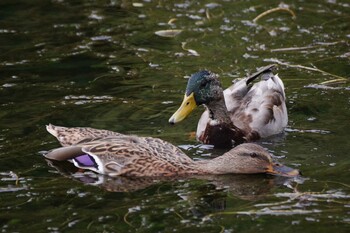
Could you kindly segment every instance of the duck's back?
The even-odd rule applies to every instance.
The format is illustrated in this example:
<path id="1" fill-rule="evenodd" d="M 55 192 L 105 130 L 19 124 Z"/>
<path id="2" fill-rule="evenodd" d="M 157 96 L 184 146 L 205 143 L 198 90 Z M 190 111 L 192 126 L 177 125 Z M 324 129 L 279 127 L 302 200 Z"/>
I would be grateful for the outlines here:
<path id="1" fill-rule="evenodd" d="M 69 128 L 50 125 L 46 127 L 49 132 L 58 138 L 63 147 L 55 149 L 46 154 L 45 157 L 50 159 L 59 161 L 68 160 L 72 161 L 74 165 L 80 168 L 87 169 L 103 174 L 114 176 L 124 175 L 125 176 L 168 176 L 192 173 L 196 173 L 197 171 L 193 161 L 177 147 L 167 142 L 157 138 L 132 136 L 122 135 L 111 131 L 101 130 L 90 128 Z"/>
<path id="2" fill-rule="evenodd" d="M 262 76 L 262 80 L 255 84 L 250 88 L 246 88 L 245 95 L 240 99 L 231 97 L 238 96 L 237 92 L 231 92 L 230 95 L 225 95 L 225 101 L 230 102 L 227 105 L 230 112 L 232 122 L 239 128 L 245 131 L 253 137 L 257 133 L 262 138 L 279 133 L 286 127 L 288 121 L 287 108 L 286 110 L 284 87 L 283 83 L 277 75 L 270 73 Z M 233 84 L 234 87 L 237 84 Z"/>

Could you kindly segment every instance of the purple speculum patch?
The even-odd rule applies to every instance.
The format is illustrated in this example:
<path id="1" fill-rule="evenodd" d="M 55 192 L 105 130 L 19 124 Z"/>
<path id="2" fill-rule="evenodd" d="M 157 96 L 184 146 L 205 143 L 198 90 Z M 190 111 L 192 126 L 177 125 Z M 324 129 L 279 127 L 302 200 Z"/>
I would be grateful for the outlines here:
<path id="1" fill-rule="evenodd" d="M 93 157 L 87 154 L 83 154 L 83 155 L 78 156 L 73 159 L 81 166 L 84 167 L 97 167 L 97 165 Z"/>

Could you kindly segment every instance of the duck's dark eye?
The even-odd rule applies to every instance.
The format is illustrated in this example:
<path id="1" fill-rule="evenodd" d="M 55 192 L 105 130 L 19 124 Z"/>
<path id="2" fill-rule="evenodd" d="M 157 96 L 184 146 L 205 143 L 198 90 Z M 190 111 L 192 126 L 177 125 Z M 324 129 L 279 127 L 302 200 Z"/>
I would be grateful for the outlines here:
<path id="1" fill-rule="evenodd" d="M 254 158 L 258 157 L 258 154 L 257 154 L 253 152 L 254 153 L 250 153 L 250 155 L 253 159 Z"/>
<path id="2" fill-rule="evenodd" d="M 205 87 L 207 83 L 205 82 L 204 82 L 200 84 L 200 88 L 204 88 Z"/>

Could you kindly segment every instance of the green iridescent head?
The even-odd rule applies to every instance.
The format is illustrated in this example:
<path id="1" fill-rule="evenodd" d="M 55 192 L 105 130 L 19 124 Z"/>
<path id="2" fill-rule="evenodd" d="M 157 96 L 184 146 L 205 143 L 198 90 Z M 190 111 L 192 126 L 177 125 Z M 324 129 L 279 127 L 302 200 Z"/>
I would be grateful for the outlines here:
<path id="1" fill-rule="evenodd" d="M 182 103 L 180 107 L 172 116 L 169 120 L 170 124 L 174 124 L 181 121 L 187 117 L 196 107 L 203 104 L 207 104 L 212 101 L 222 98 L 223 92 L 221 85 L 218 79 L 218 75 L 215 74 L 209 71 L 204 70 L 196 73 L 192 75 L 188 81 L 184 98 Z"/>
<path id="2" fill-rule="evenodd" d="M 190 96 L 192 92 L 193 93 L 195 101 L 197 105 L 206 104 L 212 101 L 217 99 L 221 96 L 222 90 L 221 85 L 218 79 L 218 75 L 215 74 L 209 71 L 204 70 L 196 73 L 192 75 L 188 81 L 188 83 L 186 89 L 186 96 Z"/>

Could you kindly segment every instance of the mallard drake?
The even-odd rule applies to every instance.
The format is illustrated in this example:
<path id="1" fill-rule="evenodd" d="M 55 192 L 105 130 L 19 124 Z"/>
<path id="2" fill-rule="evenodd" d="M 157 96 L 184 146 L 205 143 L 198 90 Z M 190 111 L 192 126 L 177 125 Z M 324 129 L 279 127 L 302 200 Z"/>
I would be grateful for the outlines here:
<path id="1" fill-rule="evenodd" d="M 60 161 L 70 160 L 76 167 L 91 170 L 98 173 L 113 176 L 147 176 L 151 177 L 162 176 L 170 176 L 196 174 L 195 175 L 241 173 L 239 174 L 265 173 L 286 176 L 295 176 L 299 174 L 297 170 L 273 162 L 270 155 L 265 149 L 258 145 L 250 143 L 243 144 L 216 158 L 209 160 L 194 161 L 190 158 L 177 147 L 167 142 L 157 138 L 122 135 L 111 131 L 88 128 L 71 128 L 59 127 L 49 124 L 46 129 L 59 140 L 63 146 L 59 148 L 55 149 L 44 155 L 48 159 Z M 69 137 L 72 141 L 68 140 Z"/>
<path id="2" fill-rule="evenodd" d="M 284 84 L 278 76 L 273 74 L 271 70 L 276 65 L 270 65 L 262 68 L 252 75 L 246 78 L 239 80 L 234 80 L 233 85 L 223 91 L 222 87 L 217 75 L 209 71 L 201 71 L 194 74 L 189 78 L 183 102 L 177 111 L 173 114 L 169 120 L 172 125 L 183 120 L 199 105 L 204 105 L 206 109 L 202 115 L 198 123 L 196 135 L 198 140 L 206 144 L 210 144 L 219 147 L 230 147 L 245 142 L 249 142 L 280 133 L 287 126 L 288 118 L 285 100 Z M 252 85 L 252 82 L 260 75 L 262 80 Z"/>

